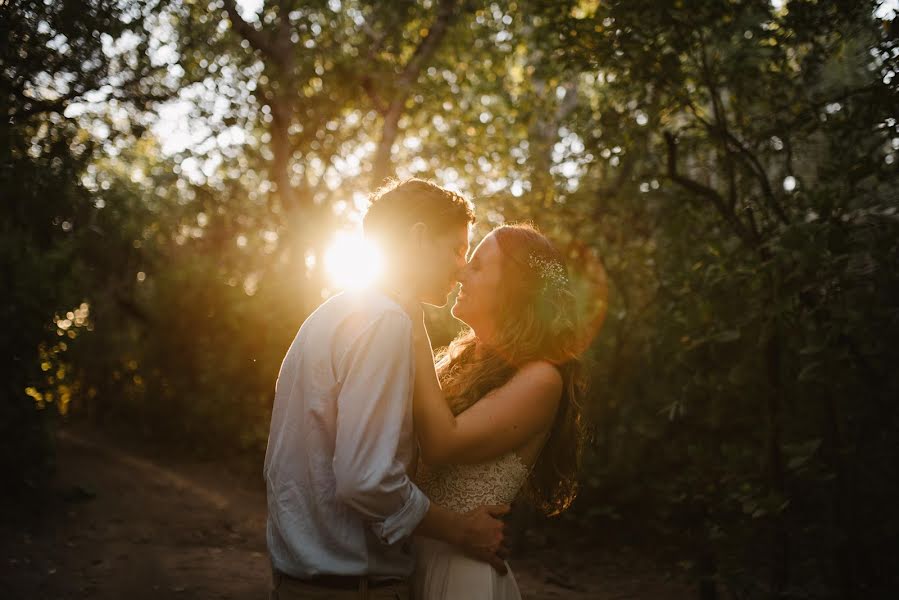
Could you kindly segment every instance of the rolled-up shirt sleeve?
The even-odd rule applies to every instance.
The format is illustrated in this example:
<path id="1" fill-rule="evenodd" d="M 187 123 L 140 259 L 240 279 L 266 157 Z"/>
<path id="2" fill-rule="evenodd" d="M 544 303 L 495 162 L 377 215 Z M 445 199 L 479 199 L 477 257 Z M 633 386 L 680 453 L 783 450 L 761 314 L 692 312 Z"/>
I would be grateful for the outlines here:
<path id="1" fill-rule="evenodd" d="M 412 325 L 408 316 L 397 311 L 387 311 L 380 315 L 358 335 L 340 360 L 337 369 L 342 384 L 337 401 L 336 434 L 333 467 L 337 486 L 336 491 L 337 498 L 354 509 L 370 522 L 373 531 L 384 544 L 392 544 L 409 536 L 424 517 L 429 507 L 429 499 L 410 481 L 404 464 L 397 457 L 398 446 L 403 435 L 403 425 L 410 416 L 414 368 L 411 343 Z"/>

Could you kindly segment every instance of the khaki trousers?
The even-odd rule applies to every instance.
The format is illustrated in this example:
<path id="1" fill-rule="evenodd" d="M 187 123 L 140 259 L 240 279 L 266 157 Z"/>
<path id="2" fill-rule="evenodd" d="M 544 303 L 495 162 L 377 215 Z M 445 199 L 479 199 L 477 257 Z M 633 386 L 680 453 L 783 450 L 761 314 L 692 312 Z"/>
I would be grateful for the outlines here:
<path id="1" fill-rule="evenodd" d="M 352 590 L 334 589 L 310 584 L 285 576 L 273 571 L 269 600 L 412 600 L 411 588 L 408 581 L 400 581 L 386 585 L 375 587 L 370 587 L 365 579 L 360 579 L 360 585 L 358 589 Z"/>

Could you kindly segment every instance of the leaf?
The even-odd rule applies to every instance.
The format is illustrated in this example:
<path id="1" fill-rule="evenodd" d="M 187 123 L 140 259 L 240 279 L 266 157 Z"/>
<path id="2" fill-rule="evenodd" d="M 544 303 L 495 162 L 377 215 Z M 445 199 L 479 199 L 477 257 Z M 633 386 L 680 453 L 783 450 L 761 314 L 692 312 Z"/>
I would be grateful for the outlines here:
<path id="1" fill-rule="evenodd" d="M 802 466 L 808 462 L 810 458 L 809 456 L 797 456 L 789 460 L 787 466 L 789 470 L 798 470 Z"/>
<path id="2" fill-rule="evenodd" d="M 719 342 L 732 342 L 740 339 L 741 335 L 739 330 L 729 330 L 718 333 L 712 339 Z"/>
<path id="3" fill-rule="evenodd" d="M 821 379 L 816 375 L 816 371 L 818 370 L 822 363 L 818 361 L 816 361 L 805 366 L 798 375 L 797 380 L 803 382 L 820 381 Z"/>
<path id="4" fill-rule="evenodd" d="M 786 464 L 789 470 L 798 470 L 812 459 L 820 447 L 822 440 L 818 438 L 815 438 L 802 443 L 789 445 L 785 446 L 785 450 L 791 457 Z"/>
<path id="5" fill-rule="evenodd" d="M 824 344 L 813 343 L 801 349 L 800 352 L 801 355 L 806 355 L 818 354 L 827 348 Z"/>

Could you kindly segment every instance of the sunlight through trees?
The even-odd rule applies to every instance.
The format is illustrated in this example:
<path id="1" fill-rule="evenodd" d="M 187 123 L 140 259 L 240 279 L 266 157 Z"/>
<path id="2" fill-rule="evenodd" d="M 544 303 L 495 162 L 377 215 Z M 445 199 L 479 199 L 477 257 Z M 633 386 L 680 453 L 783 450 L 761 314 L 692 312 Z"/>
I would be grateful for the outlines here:
<path id="1" fill-rule="evenodd" d="M 471 197 L 478 211 L 475 239 L 500 223 L 532 220 L 564 248 L 600 334 L 589 348 L 593 383 L 586 411 L 594 429 L 578 500 L 567 518 L 587 532 L 625 523 L 680 549 L 685 574 L 743 597 L 874 597 L 896 583 L 886 564 L 894 556 L 897 443 L 899 248 L 898 48 L 894 2 L 801 0 L 481 2 L 438 0 L 369 1 L 163 0 L 52 2 L 10 0 L 0 4 L 2 102 L 0 251 L 5 283 L 3 470 L 19 488 L 37 488 L 47 455 L 46 432 L 56 414 L 87 414 L 170 439 L 199 439 L 206 448 L 264 450 L 277 365 L 301 321 L 329 295 L 375 274 L 374 254 L 346 231 L 357 231 L 369 195 L 387 176 L 429 178 Z M 446 311 L 429 311 L 435 341 L 447 342 L 459 327 Z"/>

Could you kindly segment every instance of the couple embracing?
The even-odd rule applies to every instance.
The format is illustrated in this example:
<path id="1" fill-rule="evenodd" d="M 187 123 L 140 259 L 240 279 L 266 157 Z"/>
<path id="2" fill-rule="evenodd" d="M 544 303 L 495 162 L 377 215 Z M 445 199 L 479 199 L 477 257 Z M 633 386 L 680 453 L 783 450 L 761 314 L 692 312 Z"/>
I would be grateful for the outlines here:
<path id="1" fill-rule="evenodd" d="M 575 492 L 581 425 L 578 405 L 585 385 L 574 341 L 581 337 L 572 294 L 561 255 L 543 235 L 528 225 L 500 226 L 484 238 L 467 260 L 473 211 L 467 199 L 426 181 L 413 179 L 383 187 L 374 196 L 363 221 L 364 234 L 381 246 L 388 266 L 385 279 L 367 290 L 340 293 L 323 303 L 303 324 L 286 354 L 278 377 L 264 470 L 268 501 L 267 542 L 272 564 L 271 600 L 300 598 L 453 600 L 521 598 L 505 557 L 503 517 L 516 497 L 525 497 L 549 515 L 567 507 Z M 451 313 L 468 326 L 435 360 L 420 305 L 442 306 L 458 281 L 462 285 Z"/>

